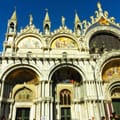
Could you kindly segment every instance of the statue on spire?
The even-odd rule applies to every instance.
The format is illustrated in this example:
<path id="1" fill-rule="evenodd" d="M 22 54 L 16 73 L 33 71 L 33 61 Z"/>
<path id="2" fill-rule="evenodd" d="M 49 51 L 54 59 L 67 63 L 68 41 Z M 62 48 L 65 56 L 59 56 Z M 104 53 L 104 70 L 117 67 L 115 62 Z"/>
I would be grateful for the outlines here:
<path id="1" fill-rule="evenodd" d="M 62 23 L 63 28 L 65 25 L 65 18 L 66 17 L 62 16 L 62 22 L 61 20 Z"/>
<path id="2" fill-rule="evenodd" d="M 32 25 L 33 23 L 33 18 L 31 14 L 28 16 L 30 17 L 29 20 L 29 25 Z"/>
<path id="3" fill-rule="evenodd" d="M 97 5 L 99 11 L 102 12 L 102 7 L 100 2 L 98 2 Z"/>

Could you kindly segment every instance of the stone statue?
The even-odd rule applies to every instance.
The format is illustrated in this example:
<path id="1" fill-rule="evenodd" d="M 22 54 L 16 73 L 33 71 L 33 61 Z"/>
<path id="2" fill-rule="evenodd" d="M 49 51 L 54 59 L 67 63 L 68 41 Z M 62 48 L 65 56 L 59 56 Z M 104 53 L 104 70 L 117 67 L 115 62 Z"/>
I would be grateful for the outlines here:
<path id="1" fill-rule="evenodd" d="M 31 14 L 29 16 L 30 18 L 29 25 L 32 25 L 33 21 L 33 18 Z"/>
<path id="2" fill-rule="evenodd" d="M 62 25 L 64 28 L 65 24 L 65 18 L 66 17 L 62 16 Z"/>

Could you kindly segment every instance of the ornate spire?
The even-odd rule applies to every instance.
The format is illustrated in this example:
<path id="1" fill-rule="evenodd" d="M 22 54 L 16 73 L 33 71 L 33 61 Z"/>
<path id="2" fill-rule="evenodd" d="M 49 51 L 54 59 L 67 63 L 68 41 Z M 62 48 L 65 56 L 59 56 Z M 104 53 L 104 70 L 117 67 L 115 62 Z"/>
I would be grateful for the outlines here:
<path id="1" fill-rule="evenodd" d="M 50 32 L 51 23 L 50 18 L 48 13 L 48 9 L 46 9 L 46 12 L 45 17 L 43 22 L 43 26 L 44 32 L 45 34 L 49 34 Z"/>
<path id="2" fill-rule="evenodd" d="M 8 21 L 7 33 L 10 34 L 16 34 L 17 28 L 17 20 L 16 11 L 16 7 L 11 17 Z"/>
<path id="3" fill-rule="evenodd" d="M 46 13 L 45 17 L 44 22 L 50 22 L 49 14 L 48 13 L 48 9 L 46 7 Z"/>
<path id="4" fill-rule="evenodd" d="M 16 11 L 16 7 L 10 19 L 11 20 L 17 21 Z"/>
<path id="5" fill-rule="evenodd" d="M 80 35 L 81 29 L 82 25 L 81 27 L 81 23 L 78 15 L 75 9 L 75 15 L 74 26 L 74 30 L 77 35 Z"/>
<path id="6" fill-rule="evenodd" d="M 79 17 L 77 13 L 77 11 L 75 11 L 75 23 L 80 23 L 80 21 Z"/>

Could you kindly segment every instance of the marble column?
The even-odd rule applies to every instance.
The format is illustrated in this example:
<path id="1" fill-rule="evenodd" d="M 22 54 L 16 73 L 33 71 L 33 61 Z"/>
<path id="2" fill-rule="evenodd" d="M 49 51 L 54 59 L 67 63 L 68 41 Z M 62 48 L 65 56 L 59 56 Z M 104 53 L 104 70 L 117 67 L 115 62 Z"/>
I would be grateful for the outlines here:
<path id="1" fill-rule="evenodd" d="M 4 89 L 4 82 L 2 80 L 1 84 L 1 88 L 0 99 L 0 113 L 2 113 L 2 102 Z M 1 116 L 0 115 L 0 117 L 1 117 Z"/>
<path id="2" fill-rule="evenodd" d="M 12 120 L 13 108 L 13 102 L 11 102 L 10 105 L 10 111 L 9 116 L 9 120 Z"/>

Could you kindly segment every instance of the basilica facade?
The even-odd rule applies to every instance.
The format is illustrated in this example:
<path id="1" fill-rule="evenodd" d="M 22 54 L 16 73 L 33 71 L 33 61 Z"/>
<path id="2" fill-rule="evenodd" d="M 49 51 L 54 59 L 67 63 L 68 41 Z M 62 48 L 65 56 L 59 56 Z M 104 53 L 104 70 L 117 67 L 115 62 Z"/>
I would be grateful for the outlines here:
<path id="1" fill-rule="evenodd" d="M 95 15 L 90 17 L 92 19 L 89 21 L 85 20 L 81 21 L 78 16 L 77 12 L 75 13 L 74 24 L 74 30 L 67 28 L 64 17 L 61 18 L 61 24 L 59 28 L 51 32 L 51 23 L 48 11 L 46 11 L 45 17 L 43 21 L 43 33 L 33 24 L 33 18 L 31 14 L 30 17 L 29 24 L 24 28 L 19 31 L 17 29 L 17 24 L 16 9 L 13 13 L 11 17 L 8 21 L 7 30 L 2 53 L 0 57 L 0 117 L 4 116 L 8 120 L 84 120 L 90 120 L 94 118 L 96 120 L 100 120 L 101 116 L 106 116 L 110 120 L 110 114 L 114 112 L 120 115 L 120 24 L 115 22 L 114 17 L 109 16 L 108 12 L 103 10 L 101 5 L 98 1 L 97 6 L 97 10 L 95 11 Z"/>

